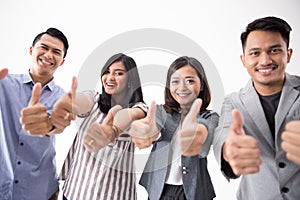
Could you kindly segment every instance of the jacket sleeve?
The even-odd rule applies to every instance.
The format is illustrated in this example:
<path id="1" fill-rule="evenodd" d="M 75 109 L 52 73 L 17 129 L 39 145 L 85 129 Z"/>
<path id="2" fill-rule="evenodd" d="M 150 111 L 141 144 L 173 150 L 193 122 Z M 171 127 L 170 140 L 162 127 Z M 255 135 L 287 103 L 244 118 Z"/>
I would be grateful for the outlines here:
<path id="1" fill-rule="evenodd" d="M 219 122 L 214 134 L 213 145 L 215 157 L 220 167 L 223 174 L 228 180 L 231 178 L 237 178 L 240 176 L 236 176 L 233 172 L 229 164 L 223 159 L 222 148 L 226 138 L 228 131 L 229 133 L 230 126 L 232 122 L 232 115 L 231 113 L 234 108 L 233 102 L 232 101 L 233 95 L 237 95 L 235 92 L 234 94 L 228 95 L 224 100 L 221 111 L 221 115 L 219 119 Z"/>
<path id="2" fill-rule="evenodd" d="M 207 138 L 206 139 L 202 147 L 201 148 L 199 155 L 201 158 L 205 158 L 208 154 L 211 147 L 211 145 L 213 141 L 215 130 L 218 124 L 219 116 L 216 112 L 207 112 L 200 114 L 197 118 L 197 122 L 202 124 L 207 128 L 208 132 Z"/>

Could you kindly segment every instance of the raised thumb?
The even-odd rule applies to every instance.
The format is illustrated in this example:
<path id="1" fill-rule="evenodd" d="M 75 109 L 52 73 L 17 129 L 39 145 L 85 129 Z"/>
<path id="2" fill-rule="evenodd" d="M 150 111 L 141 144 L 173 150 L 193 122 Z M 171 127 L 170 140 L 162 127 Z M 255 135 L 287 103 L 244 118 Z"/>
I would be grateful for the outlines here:
<path id="1" fill-rule="evenodd" d="M 42 89 L 41 83 L 36 83 L 33 88 L 32 91 L 32 95 L 30 100 L 28 106 L 32 106 L 39 103 L 40 99 L 41 91 L 41 87 Z"/>
<path id="2" fill-rule="evenodd" d="M 147 116 L 145 118 L 145 122 L 148 124 L 155 123 L 156 121 L 156 102 L 154 101 L 152 101 L 150 105 L 149 109 L 147 113 Z"/>
<path id="3" fill-rule="evenodd" d="M 188 113 L 184 119 L 183 124 L 182 122 L 182 127 L 188 127 L 190 124 L 195 122 L 198 114 L 201 108 L 202 104 L 202 100 L 198 98 L 198 99 L 195 100 L 192 105 Z"/>
<path id="4" fill-rule="evenodd" d="M 70 94 L 72 99 L 74 99 L 76 94 L 77 86 L 77 78 L 74 76 L 72 79 L 71 88 L 69 92 L 69 94 Z"/>
<path id="5" fill-rule="evenodd" d="M 117 105 L 111 108 L 106 116 L 103 121 L 102 124 L 112 124 L 113 122 L 114 117 L 118 111 L 119 111 L 123 108 L 119 105 Z"/>
<path id="6" fill-rule="evenodd" d="M 243 127 L 244 121 L 242 113 L 239 110 L 235 109 L 233 110 L 232 111 L 232 115 L 233 121 L 231 125 L 231 129 L 236 133 L 239 135 L 245 135 L 245 133 Z"/>

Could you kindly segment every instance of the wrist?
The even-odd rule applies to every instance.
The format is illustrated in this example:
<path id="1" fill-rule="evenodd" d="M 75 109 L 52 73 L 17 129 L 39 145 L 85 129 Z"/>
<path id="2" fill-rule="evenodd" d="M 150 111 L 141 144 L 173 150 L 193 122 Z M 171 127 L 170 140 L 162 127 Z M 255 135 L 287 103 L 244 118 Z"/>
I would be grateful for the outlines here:
<path id="1" fill-rule="evenodd" d="M 112 136 L 109 143 L 108 142 L 107 146 L 112 147 L 116 144 L 117 140 L 117 138 L 119 135 L 118 130 L 117 132 L 118 128 L 114 126 L 112 126 L 113 131 Z"/>
<path id="2" fill-rule="evenodd" d="M 46 135 L 46 136 L 50 136 L 56 133 L 56 127 L 52 124 L 51 120 L 51 116 L 48 112 L 48 121 L 50 129 L 49 129 L 47 134 Z"/>

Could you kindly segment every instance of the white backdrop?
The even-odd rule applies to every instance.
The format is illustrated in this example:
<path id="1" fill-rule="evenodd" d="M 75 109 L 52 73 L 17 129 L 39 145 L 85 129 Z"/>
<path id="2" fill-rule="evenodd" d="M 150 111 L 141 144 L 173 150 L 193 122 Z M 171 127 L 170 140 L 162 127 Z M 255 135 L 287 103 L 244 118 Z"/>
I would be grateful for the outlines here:
<path id="1" fill-rule="evenodd" d="M 277 16 L 287 20 L 292 27 L 290 47 L 294 49 L 293 57 L 287 71 L 293 74 L 300 74 L 300 35 L 300 0 L 254 0 L 250 1 L 234 0 L 228 1 L 216 0 L 212 1 L 188 0 L 184 1 L 170 0 L 158 1 L 154 0 L 150 1 L 131 0 L 125 1 L 69 1 L 57 0 L 47 1 L 29 0 L 25 1 L 7 0 L 0 0 L 0 25 L 1 29 L 0 36 L 0 67 L 8 67 L 11 73 L 21 73 L 28 69 L 30 62 L 29 48 L 35 35 L 51 27 L 55 27 L 63 31 L 69 39 L 70 47 L 65 64 L 56 71 L 56 82 L 68 91 L 72 75 L 77 76 L 87 57 L 100 45 L 112 37 L 125 32 L 137 29 L 148 28 L 167 29 L 182 34 L 191 39 L 203 48 L 213 62 L 219 73 L 226 94 L 241 88 L 249 78 L 239 59 L 241 53 L 240 34 L 248 23 L 256 18 L 271 15 Z M 239 179 L 228 183 L 220 172 L 212 152 L 209 155 L 209 167 L 218 199 L 234 199 Z M 74 123 L 62 134 L 57 137 L 57 157 L 58 171 L 61 165 L 74 136 L 76 127 Z M 168 55 L 163 56 L 154 51 L 132 54 L 138 65 L 147 63 L 149 59 L 160 59 L 160 64 L 167 67 L 175 57 Z M 162 86 L 144 86 L 145 99 L 148 104 L 154 97 L 159 103 L 163 101 Z M 147 199 L 146 193 L 143 188 L 138 186 L 138 199 Z M 137 150 L 137 154 L 143 154 L 149 150 L 141 151 Z"/>

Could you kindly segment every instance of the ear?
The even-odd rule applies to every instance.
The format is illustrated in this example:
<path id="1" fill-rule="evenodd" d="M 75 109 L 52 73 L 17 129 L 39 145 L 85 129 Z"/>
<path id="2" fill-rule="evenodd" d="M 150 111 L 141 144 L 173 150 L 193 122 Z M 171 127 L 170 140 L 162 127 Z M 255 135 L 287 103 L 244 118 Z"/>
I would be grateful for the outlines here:
<path id="1" fill-rule="evenodd" d="M 64 64 L 65 60 L 66 59 L 63 59 L 60 64 L 59 66 L 62 66 Z"/>
<path id="2" fill-rule="evenodd" d="M 33 47 L 31 45 L 29 49 L 29 54 L 32 55 Z"/>
<path id="3" fill-rule="evenodd" d="M 241 56 L 240 54 L 240 60 L 241 60 L 244 67 L 246 68 L 245 63 L 245 57 L 243 53 Z"/>
<path id="4" fill-rule="evenodd" d="M 289 48 L 287 52 L 287 63 L 289 63 L 293 52 L 293 49 Z"/>

